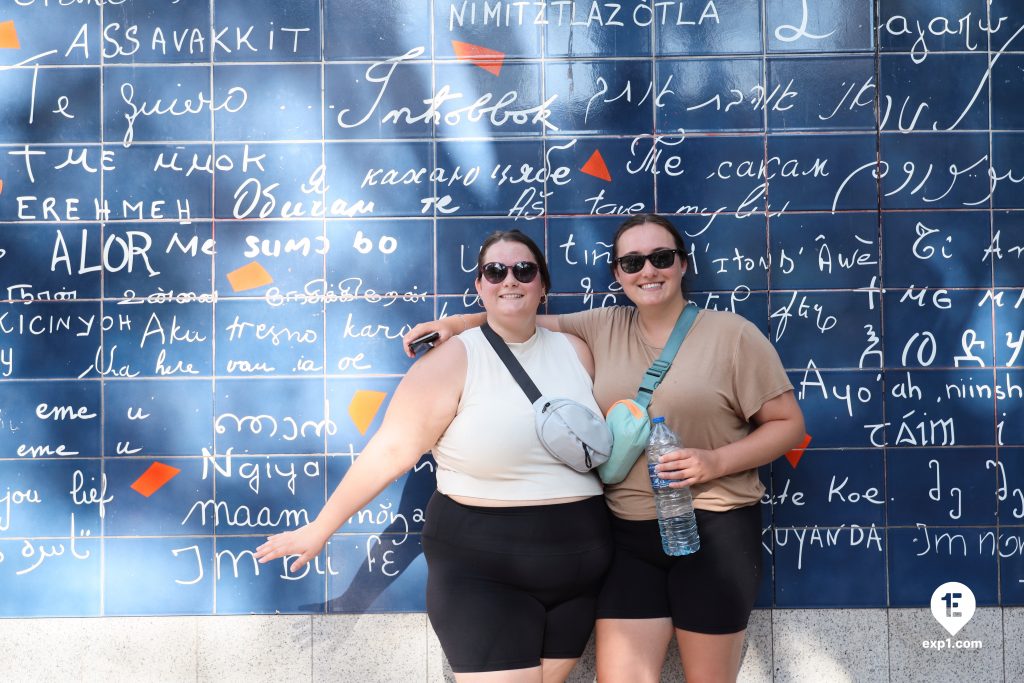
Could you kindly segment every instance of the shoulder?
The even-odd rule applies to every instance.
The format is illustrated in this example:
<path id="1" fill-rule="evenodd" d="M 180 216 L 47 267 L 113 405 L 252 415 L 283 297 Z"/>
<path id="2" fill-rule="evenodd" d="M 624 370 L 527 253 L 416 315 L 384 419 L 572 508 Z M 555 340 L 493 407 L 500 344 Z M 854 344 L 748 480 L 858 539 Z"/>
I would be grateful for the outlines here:
<path id="1" fill-rule="evenodd" d="M 602 322 L 609 322 L 619 320 L 627 320 L 635 314 L 635 308 L 631 306 L 618 305 L 596 308 L 570 313 L 562 314 L 559 316 L 560 320 L 568 320 L 589 323 L 601 321 Z"/>
<path id="2" fill-rule="evenodd" d="M 616 305 L 593 309 L 595 313 L 608 320 L 613 321 L 628 321 L 635 317 L 637 310 L 634 306 L 620 305 Z"/>
<path id="3" fill-rule="evenodd" d="M 575 348 L 577 343 L 583 343 L 579 336 L 571 332 L 557 332 L 538 326 L 537 331 L 539 344 L 547 349 L 567 349 L 569 347 Z"/>
<path id="4" fill-rule="evenodd" d="M 593 355 L 587 343 L 581 338 L 569 332 L 554 332 L 538 327 L 538 333 L 543 335 L 546 348 L 552 348 L 552 344 L 560 347 L 566 357 L 578 359 L 589 376 L 593 377 L 594 369 Z"/>
<path id="5" fill-rule="evenodd" d="M 630 305 L 614 305 L 589 310 L 580 314 L 587 316 L 591 325 L 596 328 L 609 331 L 612 335 L 617 331 L 628 331 L 635 325 L 637 318 L 637 309 Z"/>
<path id="6" fill-rule="evenodd" d="M 705 333 L 711 333 L 731 336 L 738 335 L 753 335 L 765 337 L 756 325 L 741 315 L 727 311 L 703 309 L 700 313 L 694 325 L 695 330 L 700 329 Z"/>
<path id="7" fill-rule="evenodd" d="M 712 350 L 723 360 L 729 360 L 733 366 L 746 366 L 750 364 L 760 364 L 772 357 L 777 357 L 777 352 L 768 337 L 752 322 L 740 315 L 725 311 L 703 310 L 697 319 L 692 330 L 697 348 Z"/>
<path id="8" fill-rule="evenodd" d="M 414 385 L 422 383 L 428 384 L 433 383 L 457 385 L 461 387 L 465 377 L 468 357 L 466 341 L 461 334 L 451 338 L 450 343 L 441 344 L 428 351 L 413 363 L 403 380 Z"/>
<path id="9" fill-rule="evenodd" d="M 555 343 L 573 349 L 579 354 L 583 348 L 589 355 L 590 351 L 587 347 L 587 343 L 579 337 L 569 332 L 553 332 L 539 328 L 546 338 L 547 344 Z"/>
<path id="10" fill-rule="evenodd" d="M 595 345 L 604 346 L 609 344 L 612 338 L 616 338 L 628 333 L 632 326 L 636 314 L 635 308 L 631 306 L 615 305 L 560 315 L 558 318 L 559 328 L 562 332 L 576 335 L 584 340 L 593 349 Z"/>

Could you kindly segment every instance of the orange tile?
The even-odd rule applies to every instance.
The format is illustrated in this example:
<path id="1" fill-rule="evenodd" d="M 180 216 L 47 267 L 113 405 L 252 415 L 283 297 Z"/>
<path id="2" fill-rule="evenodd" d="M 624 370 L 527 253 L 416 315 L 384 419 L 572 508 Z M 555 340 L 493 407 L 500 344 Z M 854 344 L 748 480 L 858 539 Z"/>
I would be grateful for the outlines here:
<path id="1" fill-rule="evenodd" d="M 20 44 L 13 19 L 5 22 L 0 22 L 0 48 L 16 49 L 20 48 Z"/>
<path id="2" fill-rule="evenodd" d="M 505 54 L 502 52 L 469 43 L 453 40 L 452 44 L 456 57 L 460 60 L 469 62 L 497 76 L 500 74 Z"/>
<path id="3" fill-rule="evenodd" d="M 179 469 L 159 462 L 154 462 L 136 481 L 131 484 L 130 488 L 134 490 L 141 495 L 148 498 L 181 472 Z"/>
<path id="4" fill-rule="evenodd" d="M 608 182 L 612 180 L 609 170 L 599 150 L 595 149 L 590 157 L 580 170 L 584 173 L 604 180 Z"/>
<path id="5" fill-rule="evenodd" d="M 254 261 L 227 274 L 227 278 L 234 292 L 246 291 L 267 285 L 273 283 L 273 278 L 259 263 Z"/>
<path id="6" fill-rule="evenodd" d="M 361 435 L 365 435 L 377 414 L 386 397 L 386 393 L 377 391 L 359 390 L 354 395 L 348 407 L 348 412 L 350 417 Z"/>
<path id="7" fill-rule="evenodd" d="M 786 458 L 794 469 L 796 468 L 812 438 L 810 434 L 806 434 L 800 446 L 796 447 L 785 454 Z"/>

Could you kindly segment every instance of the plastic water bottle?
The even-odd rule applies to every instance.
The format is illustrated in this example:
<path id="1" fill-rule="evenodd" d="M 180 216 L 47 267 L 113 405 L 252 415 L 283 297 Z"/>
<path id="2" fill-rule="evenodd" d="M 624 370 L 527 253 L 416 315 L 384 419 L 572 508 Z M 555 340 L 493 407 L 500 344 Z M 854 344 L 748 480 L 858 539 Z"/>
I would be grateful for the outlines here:
<path id="1" fill-rule="evenodd" d="M 682 443 L 676 435 L 664 422 L 664 416 L 652 419 L 652 429 L 646 449 L 649 475 L 654 493 L 659 525 L 664 552 L 672 556 L 680 556 L 694 553 L 701 547 L 692 502 L 690 487 L 676 488 L 669 488 L 670 480 L 661 479 L 655 469 L 662 455 L 683 448 Z"/>

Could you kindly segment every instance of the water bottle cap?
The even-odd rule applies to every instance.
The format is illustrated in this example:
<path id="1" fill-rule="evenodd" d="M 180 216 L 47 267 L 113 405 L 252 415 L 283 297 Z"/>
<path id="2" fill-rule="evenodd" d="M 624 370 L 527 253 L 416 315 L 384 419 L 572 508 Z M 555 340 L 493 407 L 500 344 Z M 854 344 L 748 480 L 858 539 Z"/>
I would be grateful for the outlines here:
<path id="1" fill-rule="evenodd" d="M 663 416 L 659 416 L 652 419 L 652 424 L 656 424 L 663 423 L 665 419 Z"/>

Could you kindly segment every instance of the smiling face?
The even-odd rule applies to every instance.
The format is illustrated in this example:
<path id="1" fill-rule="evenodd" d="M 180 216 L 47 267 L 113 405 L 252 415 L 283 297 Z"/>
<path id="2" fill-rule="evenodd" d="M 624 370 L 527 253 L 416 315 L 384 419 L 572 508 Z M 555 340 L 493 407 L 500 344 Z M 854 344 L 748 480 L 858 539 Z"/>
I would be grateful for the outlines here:
<path id="1" fill-rule="evenodd" d="M 619 265 L 615 265 L 615 275 L 627 297 L 639 308 L 669 304 L 677 304 L 683 300 L 681 285 L 686 266 L 685 258 L 677 254 L 668 268 L 662 269 L 656 268 L 649 260 L 645 260 L 641 270 L 633 274 L 625 273 Z M 668 249 L 677 249 L 677 245 L 671 234 L 664 227 L 651 223 L 644 223 L 627 230 L 620 235 L 616 247 L 616 255 L 621 256 L 632 254 L 647 255 L 659 250 Z"/>
<path id="2" fill-rule="evenodd" d="M 545 291 L 542 277 L 538 273 L 530 283 L 519 282 L 512 273 L 512 265 L 522 261 L 536 263 L 536 258 L 527 246 L 519 242 L 508 240 L 500 240 L 490 245 L 482 255 L 481 263 L 501 263 L 508 267 L 505 278 L 501 283 L 493 284 L 479 274 L 475 282 L 476 290 L 488 314 L 511 319 L 535 315 L 540 304 L 541 298 Z"/>

